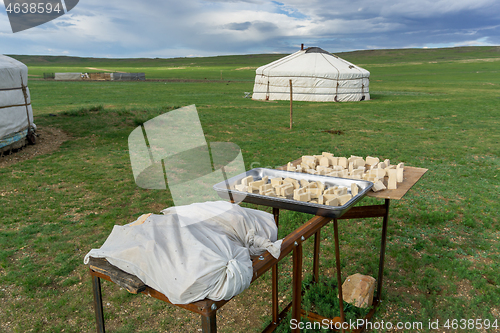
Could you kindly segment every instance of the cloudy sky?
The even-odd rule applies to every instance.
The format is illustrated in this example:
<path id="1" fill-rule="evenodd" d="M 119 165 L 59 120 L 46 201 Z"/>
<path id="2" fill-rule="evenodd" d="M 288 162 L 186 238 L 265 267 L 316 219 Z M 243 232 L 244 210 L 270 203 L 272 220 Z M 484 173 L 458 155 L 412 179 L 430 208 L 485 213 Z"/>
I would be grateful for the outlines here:
<path id="1" fill-rule="evenodd" d="M 0 54 L 63 55 L 101 57 L 176 57 L 268 53 L 290 53 L 298 49 L 303 42 L 307 46 L 318 46 L 331 52 L 336 52 L 367 49 L 441 47 L 480 45 L 500 45 L 500 0 L 352 0 L 348 1 L 328 0 L 150 0 L 135 1 L 127 0 L 80 0 L 76 7 L 64 15 L 50 22 L 13 34 L 4 5 L 0 4 Z"/>

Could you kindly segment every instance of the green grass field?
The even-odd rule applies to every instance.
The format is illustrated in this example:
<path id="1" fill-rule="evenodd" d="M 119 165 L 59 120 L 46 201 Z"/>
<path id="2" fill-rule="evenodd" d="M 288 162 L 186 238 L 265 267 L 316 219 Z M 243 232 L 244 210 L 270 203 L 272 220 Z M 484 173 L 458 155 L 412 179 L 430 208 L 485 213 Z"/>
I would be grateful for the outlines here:
<path id="1" fill-rule="evenodd" d="M 62 57 L 14 56 L 29 66 L 31 80 L 29 84 L 37 126 L 61 128 L 72 137 L 56 151 L 0 169 L 0 332 L 94 332 L 95 328 L 90 280 L 83 258 L 90 249 L 100 247 L 115 224 L 125 224 L 148 212 L 156 213 L 173 204 L 168 191 L 140 189 L 135 185 L 128 156 L 127 137 L 133 129 L 148 119 L 182 106 L 196 104 L 207 141 L 233 142 L 241 147 L 246 167 L 276 167 L 304 155 L 329 151 L 337 156 L 372 155 L 430 170 L 401 201 L 391 201 L 383 300 L 374 320 L 394 323 L 423 322 L 423 332 L 495 332 L 500 330 L 500 187 L 500 47 L 471 47 L 450 49 L 360 51 L 338 55 L 371 71 L 370 90 L 372 100 L 352 103 L 294 103 L 294 128 L 289 130 L 289 101 L 263 102 L 244 98 L 246 92 L 252 92 L 255 68 L 281 57 L 277 55 L 258 55 L 171 59 L 85 59 Z M 103 284 L 105 318 L 108 332 L 197 332 L 200 321 L 197 316 L 146 297 L 132 295 L 107 282 Z M 355 273 L 377 276 L 381 218 L 339 222 L 343 278 Z M 270 321 L 270 278 L 266 275 L 229 303 L 218 314 L 219 332 L 260 332 Z M 40 80 L 44 72 L 67 71 L 89 71 L 88 67 L 146 73 L 147 82 L 61 82 Z M 327 281 L 335 277 L 332 227 L 326 227 L 322 244 L 322 277 Z M 282 212 L 280 236 L 284 236 L 311 217 L 302 213 Z M 289 300 L 290 260 L 281 265 L 281 299 Z M 330 311 L 324 302 L 329 296 L 320 289 L 305 299 L 307 307 L 315 300 L 318 310 Z M 496 322 L 499 328 L 460 328 L 462 319 Z M 311 243 L 305 247 L 305 275 L 311 268 Z M 458 329 L 446 329 L 446 323 L 458 320 Z M 439 320 L 440 330 L 429 329 L 429 322 Z M 330 134 L 325 130 L 342 130 L 342 135 Z M 380 203 L 374 199 L 365 199 L 362 203 Z"/>

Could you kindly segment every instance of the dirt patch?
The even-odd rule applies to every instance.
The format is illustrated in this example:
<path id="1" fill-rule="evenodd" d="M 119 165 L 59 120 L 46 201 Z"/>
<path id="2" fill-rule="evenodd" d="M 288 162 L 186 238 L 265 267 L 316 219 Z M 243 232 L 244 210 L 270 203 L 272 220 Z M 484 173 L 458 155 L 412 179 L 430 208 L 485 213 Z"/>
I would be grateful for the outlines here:
<path id="1" fill-rule="evenodd" d="M 344 131 L 340 130 L 335 130 L 331 129 L 333 130 L 323 130 L 320 132 L 325 132 L 327 133 L 340 135 L 344 134 Z"/>
<path id="2" fill-rule="evenodd" d="M 58 149 L 63 142 L 71 139 L 71 137 L 60 129 L 52 127 L 45 127 L 37 126 L 37 136 L 35 145 L 28 145 L 17 151 L 13 151 L 8 155 L 0 156 L 0 168 L 6 167 L 38 156 L 48 154 Z"/>

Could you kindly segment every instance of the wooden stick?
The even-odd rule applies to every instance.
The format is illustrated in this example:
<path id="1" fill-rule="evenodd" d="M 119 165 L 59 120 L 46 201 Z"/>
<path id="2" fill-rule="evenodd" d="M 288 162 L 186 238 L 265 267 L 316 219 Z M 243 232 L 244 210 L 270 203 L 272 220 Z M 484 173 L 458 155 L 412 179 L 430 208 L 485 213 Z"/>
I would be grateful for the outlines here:
<path id="1" fill-rule="evenodd" d="M 290 130 L 292 130 L 293 118 L 293 92 L 292 85 L 292 81 L 290 78 L 289 82 L 290 86 Z"/>

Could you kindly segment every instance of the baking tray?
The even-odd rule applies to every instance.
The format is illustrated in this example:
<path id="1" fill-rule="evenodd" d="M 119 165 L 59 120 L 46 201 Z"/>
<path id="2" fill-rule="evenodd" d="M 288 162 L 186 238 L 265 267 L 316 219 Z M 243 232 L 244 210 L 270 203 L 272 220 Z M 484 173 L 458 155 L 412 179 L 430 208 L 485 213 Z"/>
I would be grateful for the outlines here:
<path id="1" fill-rule="evenodd" d="M 301 212 L 327 217 L 338 218 L 352 207 L 356 203 L 363 198 L 372 187 L 374 183 L 364 180 L 350 179 L 293 172 L 263 168 L 255 168 L 212 186 L 221 198 L 231 200 L 230 196 L 238 202 L 244 202 Z M 357 184 L 359 188 L 358 194 L 342 206 L 329 206 L 281 198 L 267 196 L 253 193 L 241 192 L 234 189 L 234 185 L 241 183 L 241 180 L 248 176 L 253 176 L 254 180 L 260 180 L 267 175 L 269 179 L 278 177 L 287 178 L 287 177 L 299 180 L 303 179 L 309 181 L 320 181 L 325 184 L 325 189 L 335 185 L 347 187 L 349 193 L 353 183 Z"/>

